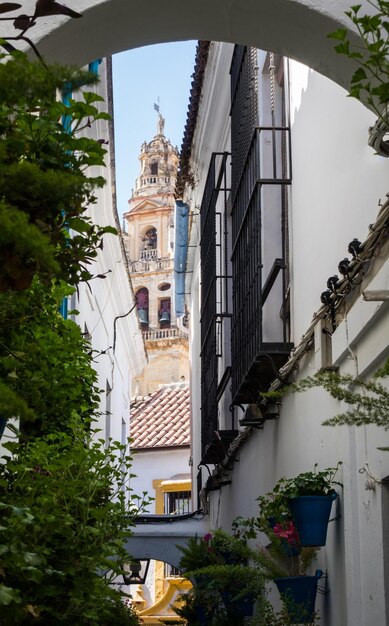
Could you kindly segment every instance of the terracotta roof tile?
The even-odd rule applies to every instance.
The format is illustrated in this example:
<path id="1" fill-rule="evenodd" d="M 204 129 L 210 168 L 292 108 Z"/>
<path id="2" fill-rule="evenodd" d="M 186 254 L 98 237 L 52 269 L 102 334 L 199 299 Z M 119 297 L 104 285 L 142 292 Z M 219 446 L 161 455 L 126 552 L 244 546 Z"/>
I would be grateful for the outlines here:
<path id="1" fill-rule="evenodd" d="M 131 449 L 144 448 L 182 446 L 188 446 L 190 442 L 190 416 L 189 383 L 173 383 L 161 386 L 158 390 L 147 396 L 138 396 L 132 399 L 130 413 L 130 434 L 132 440 Z"/>

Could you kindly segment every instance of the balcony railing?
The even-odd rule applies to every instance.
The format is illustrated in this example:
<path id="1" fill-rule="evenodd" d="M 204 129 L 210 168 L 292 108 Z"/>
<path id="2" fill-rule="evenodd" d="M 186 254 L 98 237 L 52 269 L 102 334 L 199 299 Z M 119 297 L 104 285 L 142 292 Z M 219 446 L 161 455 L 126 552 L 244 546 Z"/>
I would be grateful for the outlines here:
<path id="1" fill-rule="evenodd" d="M 162 259 L 158 258 L 153 258 L 149 259 L 143 259 L 136 261 L 129 261 L 130 273 L 139 273 L 151 271 L 166 270 L 173 270 L 173 259 L 169 258 L 164 258 Z"/>
<path id="2" fill-rule="evenodd" d="M 140 261 L 141 260 L 151 260 L 157 258 L 157 249 L 151 249 L 147 250 L 141 250 L 139 254 Z"/>
<path id="3" fill-rule="evenodd" d="M 173 327 L 165 329 L 150 329 L 146 331 L 143 331 L 143 338 L 147 341 L 166 339 L 187 338 L 186 334 L 176 327 Z"/>
<path id="4" fill-rule="evenodd" d="M 160 176 L 156 175 L 148 175 L 140 178 L 139 183 L 138 181 L 136 190 L 138 191 L 142 189 L 142 187 L 150 185 L 154 185 L 164 186 L 168 185 L 173 187 L 175 183 L 175 177 L 168 176 L 164 175 Z"/>

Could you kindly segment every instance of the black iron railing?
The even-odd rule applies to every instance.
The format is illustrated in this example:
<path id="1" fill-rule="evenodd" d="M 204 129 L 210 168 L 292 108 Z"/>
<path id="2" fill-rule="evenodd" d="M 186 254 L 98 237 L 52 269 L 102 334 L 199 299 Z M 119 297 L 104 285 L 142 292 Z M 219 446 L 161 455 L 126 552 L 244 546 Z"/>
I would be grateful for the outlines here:
<path id="1" fill-rule="evenodd" d="M 228 280 L 232 279 L 227 274 L 225 259 L 226 251 L 226 246 L 223 240 L 226 230 L 222 223 L 226 216 L 227 196 L 230 190 L 227 186 L 227 170 L 230 166 L 228 153 L 213 153 L 211 160 L 201 206 L 201 340 L 201 426 L 202 452 L 203 456 L 214 438 L 215 433 L 218 429 L 218 402 L 217 398 L 219 373 L 218 368 L 218 362 L 221 352 L 223 343 L 222 339 L 223 319 L 229 316 L 228 309 Z M 224 209 L 222 213 L 218 209 L 218 201 L 222 201 Z"/>
<path id="2" fill-rule="evenodd" d="M 248 48 L 243 54 L 239 47 L 231 71 L 231 79 L 234 83 L 231 114 L 232 124 L 232 188 L 233 192 L 232 225 L 233 318 L 232 327 L 232 396 L 234 404 L 255 403 L 259 396 L 259 391 L 264 390 L 277 374 L 279 368 L 285 361 L 292 347 L 288 340 L 289 330 L 286 298 L 287 288 L 287 257 L 286 253 L 287 213 L 287 188 L 291 181 L 290 128 L 286 125 L 257 126 L 258 114 L 252 111 L 257 105 L 257 90 L 254 61 Z"/>

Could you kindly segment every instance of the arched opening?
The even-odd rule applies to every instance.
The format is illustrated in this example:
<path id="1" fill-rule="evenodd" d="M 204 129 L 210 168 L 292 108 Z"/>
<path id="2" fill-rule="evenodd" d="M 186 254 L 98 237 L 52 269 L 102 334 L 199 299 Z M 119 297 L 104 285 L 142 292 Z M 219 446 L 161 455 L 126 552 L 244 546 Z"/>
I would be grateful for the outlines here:
<path id="1" fill-rule="evenodd" d="M 149 293 L 147 288 L 143 287 L 138 290 L 136 294 L 137 308 L 140 323 L 144 331 L 148 330 L 149 324 Z"/>
<path id="2" fill-rule="evenodd" d="M 144 248 L 149 250 L 158 248 L 157 247 L 157 231 L 155 227 L 153 227 L 148 229 L 145 233 L 143 238 Z"/>
<path id="3" fill-rule="evenodd" d="M 157 2 L 132 4 L 122 0 L 85 0 L 76 7 L 82 14 L 82 19 L 70 19 L 39 20 L 34 28 L 34 39 L 43 55 L 49 59 L 83 65 L 94 59 L 124 50 L 162 42 L 196 39 L 244 43 L 286 55 L 308 65 L 343 86 L 348 84 L 352 66 L 348 59 L 339 57 L 334 53 L 332 44 L 326 35 L 340 26 L 350 27 L 344 13 L 349 7 L 348 1 L 337 2 L 328 7 L 310 0 L 300 0 L 293 2 L 289 0 L 239 0 L 228 5 L 221 0 L 210 3 L 205 0 L 191 0 L 183 5 L 176 0 L 161 4 Z M 364 0 L 362 8 L 369 12 L 368 1 Z M 93 33 L 93 37 L 86 37 L 85 33 Z"/>
<path id="4" fill-rule="evenodd" d="M 161 329 L 169 328 L 171 324 L 171 298 L 162 298 L 159 303 L 159 324 Z"/>

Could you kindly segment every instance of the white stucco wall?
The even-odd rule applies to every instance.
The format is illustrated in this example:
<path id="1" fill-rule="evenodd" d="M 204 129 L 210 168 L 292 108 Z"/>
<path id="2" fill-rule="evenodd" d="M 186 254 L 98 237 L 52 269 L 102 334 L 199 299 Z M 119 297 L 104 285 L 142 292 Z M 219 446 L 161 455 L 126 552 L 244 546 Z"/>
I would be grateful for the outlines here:
<path id="1" fill-rule="evenodd" d="M 339 498 L 331 513 L 341 515 L 329 525 L 327 545 L 320 550 L 312 569 L 320 568 L 328 572 L 328 595 L 318 595 L 316 604 L 323 626 L 368 626 L 388 623 L 388 549 L 386 536 L 387 492 L 385 484 L 377 483 L 374 491 L 365 489 L 366 475 L 360 472 L 367 464 L 379 479 L 389 476 L 389 455 L 376 448 L 387 443 L 385 433 L 377 428 L 322 427 L 323 420 L 340 412 L 343 407 L 319 388 L 305 393 L 287 396 L 283 401 L 279 420 L 266 422 L 262 430 L 255 430 L 240 452 L 229 477 L 231 484 L 209 494 L 211 528 L 222 526 L 229 530 L 236 515 L 251 516 L 257 513 L 256 497 L 270 490 L 282 475 L 290 476 L 313 469 L 316 462 L 321 469 L 344 462 L 337 479 L 344 485 L 338 488 Z M 290 196 L 291 326 L 292 340 L 297 344 L 320 305 L 320 293 L 325 290 L 328 277 L 337 273 L 338 262 L 349 255 L 346 247 L 355 236 L 363 241 L 378 212 L 378 202 L 386 198 L 389 162 L 377 156 L 367 146 L 367 130 L 374 119 L 361 105 L 347 97 L 345 91 L 311 70 L 291 61 L 290 66 L 293 181 Z M 387 303 L 365 303 L 361 296 L 331 338 L 333 359 L 342 372 L 366 374 L 383 362 L 388 353 L 389 320 Z M 212 109 L 209 99 L 216 92 L 223 93 L 222 80 L 215 72 L 214 57 L 219 53 L 230 59 L 230 51 L 225 48 L 223 52 L 211 51 L 209 71 L 206 76 L 195 138 L 194 163 L 198 167 L 200 200 L 211 151 L 225 148 L 221 125 L 208 125 L 207 115 Z M 322 361 L 319 340 L 314 347 L 302 360 L 296 373 L 297 379 L 316 372 Z M 389 269 L 387 263 L 377 273 L 371 272 L 369 289 L 389 289 Z M 197 464 L 199 456 L 200 413 L 194 413 L 193 454 Z M 200 383 L 198 362 L 192 362 L 192 386 L 198 390 Z M 192 285 L 193 305 L 192 324 L 198 319 L 197 285 Z M 194 326 L 192 349 L 199 354 L 199 329 Z M 225 115 L 225 103 L 218 100 L 220 115 Z M 199 406 L 200 400 L 196 397 L 191 401 Z M 197 155 L 205 155 L 203 165 Z M 195 268 L 199 259 L 193 255 Z M 223 79 L 228 83 L 228 72 Z"/>
<path id="2" fill-rule="evenodd" d="M 189 479 L 190 473 L 189 461 L 190 453 L 189 448 L 160 449 L 154 448 L 145 452 L 141 451 L 133 453 L 133 463 L 132 470 L 135 475 L 131 480 L 130 485 L 132 489 L 137 495 L 146 492 L 153 498 L 155 498 L 155 490 L 153 484 L 153 480 L 169 480 L 179 474 L 186 474 Z M 155 513 L 155 502 L 151 501 L 145 512 L 151 513 Z"/>
<path id="3" fill-rule="evenodd" d="M 387 159 L 377 156 L 367 144 L 367 130 L 374 122 L 374 116 L 357 101 L 347 97 L 346 91 L 299 63 L 290 62 L 290 75 L 293 182 L 291 190 L 291 208 L 290 215 L 291 243 L 292 297 L 293 301 L 292 312 L 293 340 L 297 342 L 310 323 L 313 311 L 319 309 L 321 292 L 325 290 L 328 277 L 338 272 L 338 262 L 348 255 L 347 246 L 355 236 L 361 241 L 367 236 L 369 224 L 374 221 L 379 209 L 378 203 L 385 200 L 389 164 Z"/>
<path id="4" fill-rule="evenodd" d="M 123 443 L 127 440 L 129 429 L 129 407 L 131 379 L 139 373 L 146 362 L 144 344 L 135 309 L 125 317 L 119 317 L 127 314 L 134 305 L 135 301 L 128 278 L 127 266 L 121 250 L 119 238 L 115 235 L 107 234 L 104 238 L 104 244 L 91 268 L 93 275 L 108 273 L 104 279 L 97 278 L 92 280 L 89 285 L 80 284 L 79 293 L 72 298 L 69 308 L 75 307 L 80 313 L 74 319 L 84 332 L 86 326 L 91 336 L 91 347 L 94 352 L 94 366 L 98 375 L 98 386 L 102 390 L 100 407 L 101 413 L 98 423 L 103 440 L 107 435 L 105 426 L 109 426 L 109 437 Z M 106 167 L 93 167 L 91 175 L 103 176 L 106 180 L 104 188 L 96 191 L 97 202 L 87 210 L 92 220 L 99 225 L 117 227 L 114 212 L 113 198 L 114 188 L 114 172 L 110 167 L 110 138 L 108 123 L 104 120 L 98 120 L 90 131 L 95 138 L 107 141 L 108 151 L 105 158 Z M 99 67 L 100 82 L 94 89 L 105 98 L 106 102 L 101 104 L 103 110 L 107 110 L 108 91 L 106 59 Z M 111 391 L 107 399 L 107 383 Z M 111 414 L 107 418 L 107 405 Z"/>

